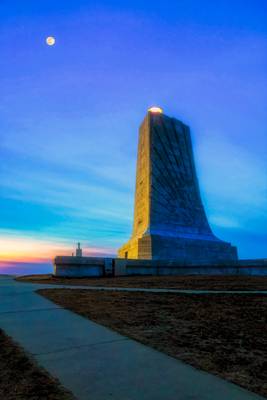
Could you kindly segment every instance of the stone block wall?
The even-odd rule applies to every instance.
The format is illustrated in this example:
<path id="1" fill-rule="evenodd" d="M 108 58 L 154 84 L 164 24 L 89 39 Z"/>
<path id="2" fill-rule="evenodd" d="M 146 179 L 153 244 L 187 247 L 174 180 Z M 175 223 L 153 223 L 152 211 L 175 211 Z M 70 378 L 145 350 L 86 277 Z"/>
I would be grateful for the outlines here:
<path id="1" fill-rule="evenodd" d="M 118 276 L 149 275 L 169 276 L 190 275 L 242 275 L 267 276 L 267 259 L 257 260 L 240 260 L 242 261 L 221 260 L 208 265 L 203 262 L 198 264 L 194 263 L 190 259 L 188 262 L 176 260 L 148 260 L 118 258 L 114 259 L 110 259 L 90 257 L 56 257 L 54 264 L 54 275 L 60 277 L 74 277 L 72 278 L 91 277 Z M 112 269 L 105 268 L 105 265 L 112 265 Z"/>

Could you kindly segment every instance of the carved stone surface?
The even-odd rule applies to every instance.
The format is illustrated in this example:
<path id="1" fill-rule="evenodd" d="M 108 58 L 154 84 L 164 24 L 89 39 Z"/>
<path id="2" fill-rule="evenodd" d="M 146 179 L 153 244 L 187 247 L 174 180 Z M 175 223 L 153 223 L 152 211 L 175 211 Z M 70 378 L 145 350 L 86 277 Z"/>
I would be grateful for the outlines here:
<path id="1" fill-rule="evenodd" d="M 220 240 L 214 236 L 209 225 L 201 199 L 194 161 L 189 127 L 177 120 L 160 113 L 148 112 L 140 128 L 139 137 L 136 180 L 134 218 L 132 238 L 126 244 L 119 249 L 118 254 L 119 258 L 144 259 L 176 259 L 193 262 L 214 262 L 220 260 L 237 260 L 237 249 L 228 243 Z"/>

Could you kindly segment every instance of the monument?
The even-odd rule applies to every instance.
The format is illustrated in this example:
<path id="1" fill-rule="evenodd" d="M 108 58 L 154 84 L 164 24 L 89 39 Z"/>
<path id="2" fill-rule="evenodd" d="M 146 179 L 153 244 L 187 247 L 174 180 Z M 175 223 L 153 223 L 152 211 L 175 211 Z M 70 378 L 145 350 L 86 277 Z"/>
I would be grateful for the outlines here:
<path id="1" fill-rule="evenodd" d="M 162 109 L 153 106 L 148 112 L 140 128 L 138 150 L 135 193 L 134 218 L 132 235 L 129 241 L 118 250 L 118 258 L 153 260 L 175 260 L 188 264 L 208 264 L 233 261 L 237 261 L 237 249 L 230 244 L 218 239 L 213 233 L 209 225 L 201 199 L 195 167 L 189 127 L 178 120 L 164 115 Z"/>
<path id="2" fill-rule="evenodd" d="M 83 255 L 79 242 L 75 256 L 63 255 L 56 256 L 54 260 L 54 277 L 88 277 L 150 275 L 248 275 L 262 276 L 267 274 L 267 259 L 260 259 L 238 260 L 236 247 L 217 238 L 213 233 L 209 225 L 201 199 L 195 167 L 189 127 L 177 120 L 164 115 L 161 109 L 153 106 L 148 112 L 140 128 L 138 149 L 133 230 L 130 240 L 118 250 L 118 258 L 101 256 L 97 257 Z"/>

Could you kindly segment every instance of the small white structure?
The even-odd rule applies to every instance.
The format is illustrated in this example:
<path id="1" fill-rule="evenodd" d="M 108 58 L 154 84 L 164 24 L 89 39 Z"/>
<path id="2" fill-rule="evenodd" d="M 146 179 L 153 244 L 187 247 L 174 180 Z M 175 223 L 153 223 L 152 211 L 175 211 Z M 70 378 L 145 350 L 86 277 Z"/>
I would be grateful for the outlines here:
<path id="1" fill-rule="evenodd" d="M 80 246 L 80 243 L 78 243 L 78 246 L 76 250 L 76 257 L 82 257 L 82 250 Z"/>

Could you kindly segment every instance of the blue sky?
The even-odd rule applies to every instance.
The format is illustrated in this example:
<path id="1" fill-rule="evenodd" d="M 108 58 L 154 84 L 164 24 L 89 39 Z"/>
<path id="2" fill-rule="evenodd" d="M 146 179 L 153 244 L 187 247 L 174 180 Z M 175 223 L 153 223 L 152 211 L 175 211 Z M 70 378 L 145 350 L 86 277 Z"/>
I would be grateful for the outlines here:
<path id="1" fill-rule="evenodd" d="M 266 1 L 179 1 L 132 2 L 114 1 L 93 2 L 87 1 L 4 1 L 0 5 L 0 154 L 1 158 L 0 177 L 0 258 L 13 260 L 51 257 L 58 251 L 69 252 L 76 241 L 80 240 L 88 253 L 112 254 L 130 237 L 133 214 L 133 201 L 138 128 L 149 106 L 156 105 L 162 106 L 166 114 L 180 119 L 191 127 L 195 157 L 203 201 L 214 233 L 238 246 L 240 258 L 266 257 L 267 251 L 267 44 L 267 5 Z M 45 44 L 45 38 L 50 35 L 56 36 L 56 46 L 50 47 Z"/>

